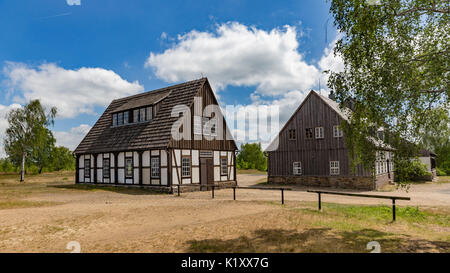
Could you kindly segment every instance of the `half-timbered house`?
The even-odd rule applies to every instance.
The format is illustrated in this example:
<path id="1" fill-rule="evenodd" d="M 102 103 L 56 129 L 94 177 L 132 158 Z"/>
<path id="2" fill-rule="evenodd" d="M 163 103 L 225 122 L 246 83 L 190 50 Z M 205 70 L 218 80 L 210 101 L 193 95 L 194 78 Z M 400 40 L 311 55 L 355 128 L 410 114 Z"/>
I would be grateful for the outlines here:
<path id="1" fill-rule="evenodd" d="M 92 128 L 74 151 L 76 158 L 76 183 L 99 184 L 130 185 L 144 186 L 170 192 L 175 185 L 187 185 L 236 184 L 235 152 L 237 147 L 229 131 L 207 78 L 200 79 L 156 90 L 114 100 L 110 104 Z M 193 189 L 197 187 L 183 187 Z"/>
<path id="2" fill-rule="evenodd" d="M 293 114 L 279 133 L 278 137 L 272 142 L 266 150 L 268 154 L 268 183 L 292 183 L 310 186 L 318 186 L 348 188 L 371 190 L 378 188 L 393 180 L 393 152 L 382 145 L 378 145 L 379 149 L 376 156 L 377 159 L 373 170 L 357 166 L 356 170 L 352 170 L 343 132 L 338 125 L 348 120 L 351 110 L 347 108 L 341 109 L 338 103 L 332 99 L 311 91 Z"/>

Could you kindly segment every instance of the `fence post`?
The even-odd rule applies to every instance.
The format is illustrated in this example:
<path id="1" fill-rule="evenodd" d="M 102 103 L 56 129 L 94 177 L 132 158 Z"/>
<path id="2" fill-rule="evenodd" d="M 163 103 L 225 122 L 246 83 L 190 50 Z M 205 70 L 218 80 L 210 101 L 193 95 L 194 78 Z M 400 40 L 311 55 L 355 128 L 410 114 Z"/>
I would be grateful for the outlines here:
<path id="1" fill-rule="evenodd" d="M 180 195 L 180 186 L 178 183 L 177 188 L 178 188 L 177 192 L 179 193 L 177 193 L 179 197 Z"/>
<path id="2" fill-rule="evenodd" d="M 282 198 L 281 202 L 282 200 L 282 205 L 284 205 L 284 190 L 285 189 L 281 188 L 281 200 Z"/>
<path id="3" fill-rule="evenodd" d="M 393 221 L 397 220 L 396 219 L 396 209 L 395 202 L 395 198 L 392 198 L 392 202 L 393 216 Z"/>
<path id="4" fill-rule="evenodd" d="M 318 192 L 318 206 L 320 212 L 321 210 L 321 194 L 322 193 Z"/>
<path id="5" fill-rule="evenodd" d="M 214 199 L 214 191 L 215 187 L 216 186 L 212 185 L 212 199 Z"/>
<path id="6" fill-rule="evenodd" d="M 236 187 L 233 187 L 233 200 L 236 200 Z"/>

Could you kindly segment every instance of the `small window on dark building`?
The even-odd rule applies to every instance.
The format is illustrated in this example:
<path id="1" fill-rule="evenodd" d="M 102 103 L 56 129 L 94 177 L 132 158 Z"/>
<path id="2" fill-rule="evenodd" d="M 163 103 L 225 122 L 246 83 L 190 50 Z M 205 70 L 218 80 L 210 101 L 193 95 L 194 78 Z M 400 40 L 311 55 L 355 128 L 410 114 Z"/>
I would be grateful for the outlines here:
<path id="1" fill-rule="evenodd" d="M 288 132 L 288 139 L 291 140 L 296 140 L 296 130 L 294 129 L 289 129 Z"/>
<path id="2" fill-rule="evenodd" d="M 182 157 L 182 177 L 190 177 L 191 175 L 191 170 L 190 157 Z"/>
<path id="3" fill-rule="evenodd" d="M 306 139 L 312 139 L 313 137 L 313 128 L 306 128 Z"/>
<path id="4" fill-rule="evenodd" d="M 110 159 L 108 158 L 104 158 L 103 161 L 103 177 L 106 178 L 110 178 Z"/>
<path id="5" fill-rule="evenodd" d="M 126 178 L 132 178 L 133 176 L 133 159 L 131 157 L 127 157 L 125 161 L 125 174 Z"/>

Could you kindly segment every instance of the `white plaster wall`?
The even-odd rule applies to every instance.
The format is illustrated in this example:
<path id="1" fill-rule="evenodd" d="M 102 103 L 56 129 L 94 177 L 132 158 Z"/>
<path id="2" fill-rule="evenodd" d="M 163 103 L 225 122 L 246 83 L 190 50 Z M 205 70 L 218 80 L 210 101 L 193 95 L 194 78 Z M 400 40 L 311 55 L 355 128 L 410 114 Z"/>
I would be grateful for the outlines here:
<path id="1" fill-rule="evenodd" d="M 143 166 L 147 167 L 150 166 L 150 153 L 149 151 L 145 151 L 143 154 L 142 158 L 143 160 Z"/>
<path id="2" fill-rule="evenodd" d="M 200 176 L 199 167 L 192 167 L 192 183 L 200 183 Z"/>
<path id="3" fill-rule="evenodd" d="M 167 180 L 168 182 L 167 176 L 168 178 L 167 173 L 167 168 L 161 168 L 161 184 L 163 185 L 167 185 Z"/>
<path id="4" fill-rule="evenodd" d="M 218 165 L 220 164 L 219 162 L 220 152 L 218 151 L 214 151 L 214 165 Z"/>
<path id="5" fill-rule="evenodd" d="M 153 156 L 158 156 L 159 155 L 159 151 L 157 150 L 152 150 L 151 153 Z"/>
<path id="6" fill-rule="evenodd" d="M 183 178 L 182 180 L 182 184 L 191 184 L 191 178 Z"/>
<path id="7" fill-rule="evenodd" d="M 118 169 L 118 182 L 120 183 L 124 183 L 124 169 Z"/>
<path id="8" fill-rule="evenodd" d="M 182 155 L 190 155 L 190 150 L 182 150 Z"/>
<path id="9" fill-rule="evenodd" d="M 199 165 L 199 151 L 197 150 L 192 150 L 192 165 Z"/>
<path id="10" fill-rule="evenodd" d="M 111 180 L 109 181 L 115 181 L 115 176 L 114 169 L 111 169 L 110 175 L 111 179 L 110 177 Z"/>
<path id="11" fill-rule="evenodd" d="M 232 165 L 232 158 L 233 160 L 232 154 L 233 153 L 229 152 L 227 154 L 228 161 L 228 165 Z"/>
<path id="12" fill-rule="evenodd" d="M 160 180 L 158 179 L 152 179 L 151 182 L 153 185 L 159 185 L 160 184 Z"/>
<path id="13" fill-rule="evenodd" d="M 178 179 L 178 173 L 176 169 L 176 168 L 173 167 L 172 170 L 172 184 L 177 185 L 175 184 L 179 184 Z"/>
<path id="14" fill-rule="evenodd" d="M 79 158 L 79 168 L 84 168 L 84 155 L 81 155 Z"/>
<path id="15" fill-rule="evenodd" d="M 220 172 L 220 167 L 214 167 L 214 181 L 221 181 Z"/>
<path id="16" fill-rule="evenodd" d="M 181 154 L 180 150 L 176 149 L 174 151 L 175 156 L 173 157 L 172 158 L 172 166 L 176 166 L 176 165 L 180 167 L 181 165 Z M 176 158 L 176 162 L 175 160 Z"/>
<path id="17" fill-rule="evenodd" d="M 143 180 L 143 184 L 148 184 L 146 185 L 150 184 L 150 169 L 144 169 L 142 170 Z"/>
<path id="18" fill-rule="evenodd" d="M 139 184 L 139 170 L 138 168 L 134 168 L 134 177 L 133 184 Z"/>
<path id="19" fill-rule="evenodd" d="M 124 153 L 122 152 L 118 154 L 118 167 L 124 167 Z"/>
<path id="20" fill-rule="evenodd" d="M 132 157 L 133 156 L 133 152 L 126 152 L 125 155 L 127 157 Z"/>
<path id="21" fill-rule="evenodd" d="M 97 172 L 97 181 L 98 183 L 102 183 L 103 178 L 102 169 L 98 169 Z"/>
<path id="22" fill-rule="evenodd" d="M 103 163 L 103 159 L 102 154 L 99 154 L 97 157 L 97 167 L 102 168 Z"/>
<path id="23" fill-rule="evenodd" d="M 134 165 L 132 166 L 137 167 L 139 167 L 140 162 L 139 161 L 139 153 L 137 152 L 133 152 L 133 163 Z"/>
<path id="24" fill-rule="evenodd" d="M 111 153 L 110 159 L 110 163 L 111 167 L 114 167 L 115 162 L 114 157 L 113 153 L 112 155 Z"/>
<path id="25" fill-rule="evenodd" d="M 167 166 L 167 152 L 164 150 L 159 151 L 161 152 L 160 160 L 161 164 L 161 166 Z"/>
<path id="26" fill-rule="evenodd" d="M 227 156 L 227 152 L 225 151 L 221 151 L 220 154 L 222 156 Z"/>
<path id="27" fill-rule="evenodd" d="M 84 182 L 84 170 L 83 169 L 79 169 L 79 182 Z"/>

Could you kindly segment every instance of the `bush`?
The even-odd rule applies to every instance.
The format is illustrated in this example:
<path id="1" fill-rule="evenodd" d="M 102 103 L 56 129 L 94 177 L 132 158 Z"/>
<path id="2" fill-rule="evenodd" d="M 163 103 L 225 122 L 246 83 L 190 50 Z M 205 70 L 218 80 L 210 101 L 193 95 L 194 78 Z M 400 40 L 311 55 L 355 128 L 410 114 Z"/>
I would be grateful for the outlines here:
<path id="1" fill-rule="evenodd" d="M 439 167 L 440 170 L 444 173 L 446 173 L 442 175 L 450 175 L 450 161 L 445 161 L 444 163 L 443 161 Z"/>
<path id="2" fill-rule="evenodd" d="M 436 172 L 437 176 L 446 176 L 447 174 L 447 173 L 439 168 L 436 168 Z"/>
<path id="3" fill-rule="evenodd" d="M 395 176 L 397 181 L 402 182 L 404 182 L 414 180 L 426 180 L 427 177 L 431 177 L 431 173 L 427 171 L 426 166 L 426 165 L 422 163 L 418 160 L 413 160 L 411 161 L 407 159 L 405 159 L 396 162 L 396 171 Z"/>
<path id="4" fill-rule="evenodd" d="M 236 159 L 236 167 L 239 169 L 256 169 L 262 171 L 267 171 L 267 156 L 262 150 L 260 143 L 255 143 L 251 144 L 247 143 L 248 144 L 241 144 L 241 149 Z"/>

